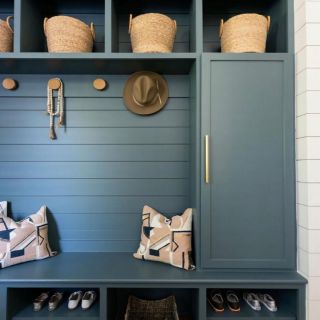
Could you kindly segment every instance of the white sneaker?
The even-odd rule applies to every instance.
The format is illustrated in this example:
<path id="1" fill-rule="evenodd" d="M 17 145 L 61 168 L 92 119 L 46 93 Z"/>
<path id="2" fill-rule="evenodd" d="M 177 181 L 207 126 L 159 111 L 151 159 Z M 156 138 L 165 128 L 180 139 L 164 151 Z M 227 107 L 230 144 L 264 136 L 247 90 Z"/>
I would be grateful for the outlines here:
<path id="1" fill-rule="evenodd" d="M 69 297 L 68 302 L 68 308 L 69 310 L 73 310 L 77 308 L 81 299 L 82 299 L 83 293 L 82 291 L 75 291 L 77 292 L 73 292 Z"/>
<path id="2" fill-rule="evenodd" d="M 97 295 L 95 291 L 86 291 L 82 298 L 82 302 L 81 306 L 83 310 L 87 310 L 88 309 L 92 306 L 96 299 Z"/>

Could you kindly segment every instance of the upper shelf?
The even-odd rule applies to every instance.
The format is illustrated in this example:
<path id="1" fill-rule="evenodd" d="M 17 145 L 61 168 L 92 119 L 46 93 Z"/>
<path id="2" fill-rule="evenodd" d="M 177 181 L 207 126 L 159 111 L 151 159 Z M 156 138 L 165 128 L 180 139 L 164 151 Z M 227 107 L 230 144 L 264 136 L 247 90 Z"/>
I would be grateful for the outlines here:
<path id="1" fill-rule="evenodd" d="M 0 55 L 0 67 L 1 73 L 8 74 L 16 73 L 27 74 L 31 73 L 46 74 L 127 74 L 145 69 L 151 71 L 169 74 L 188 74 L 197 57 L 197 53 L 181 53 L 159 54 L 144 54 L 122 53 L 79 53 L 75 54 L 65 53 L 4 53 Z"/>
<path id="2" fill-rule="evenodd" d="M 142 67 L 166 71 L 170 73 L 187 73 L 197 56 L 204 52 L 220 53 L 219 26 L 220 19 L 226 19 L 237 14 L 253 12 L 271 16 L 271 26 L 267 46 L 267 53 L 282 53 L 293 52 L 293 25 L 293 5 L 292 0 L 267 0 L 263 1 L 249 0 L 156 0 L 152 1 L 146 0 L 63 0 L 0 0 L 0 19 L 15 13 L 14 26 L 14 53 L 0 53 L 0 68 L 3 73 L 55 73 L 59 72 L 70 73 L 102 73 L 106 72 L 117 73 L 132 71 Z M 167 54 L 132 54 L 128 31 L 128 20 L 131 13 L 135 16 L 146 12 L 160 12 L 168 15 L 177 21 L 178 29 L 173 53 Z M 46 41 L 43 30 L 43 19 L 56 15 L 69 15 L 80 19 L 87 23 L 93 22 L 96 27 L 97 40 L 92 53 L 51 54 L 47 52 Z"/>

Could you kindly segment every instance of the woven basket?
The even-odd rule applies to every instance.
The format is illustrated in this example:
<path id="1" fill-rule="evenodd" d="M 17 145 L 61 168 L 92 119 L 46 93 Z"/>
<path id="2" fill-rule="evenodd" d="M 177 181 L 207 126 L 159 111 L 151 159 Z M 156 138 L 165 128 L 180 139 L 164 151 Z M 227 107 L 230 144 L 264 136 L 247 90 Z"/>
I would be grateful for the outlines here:
<path id="1" fill-rule="evenodd" d="M 131 41 L 133 52 L 138 53 L 167 53 L 172 52 L 173 47 L 177 29 L 176 21 L 167 16 L 162 14 L 153 13 L 149 13 L 140 15 L 134 18 L 130 14 L 129 29 L 129 33 L 131 37 Z"/>
<path id="2" fill-rule="evenodd" d="M 44 32 L 47 38 L 47 44 L 49 52 L 92 52 L 93 48 L 93 42 L 95 39 L 95 31 L 93 22 L 89 27 L 83 22 L 75 18 L 66 16 L 55 16 L 49 19 L 47 18 L 44 19 Z"/>
<path id="3" fill-rule="evenodd" d="M 12 52 L 13 50 L 13 31 L 10 25 L 10 21 L 12 18 L 12 16 L 8 16 L 6 20 L 7 21 L 4 21 L 0 19 L 0 52 Z"/>
<path id="4" fill-rule="evenodd" d="M 152 301 L 144 300 L 139 299 L 131 295 L 129 298 L 125 316 L 124 320 L 179 320 L 175 298 L 173 295 L 165 299 Z"/>
<path id="5" fill-rule="evenodd" d="M 255 14 L 243 14 L 232 17 L 224 23 L 221 19 L 220 31 L 221 45 L 221 52 L 232 52 L 239 53 L 250 52 L 261 53 L 265 52 L 266 48 L 267 35 L 270 27 L 270 16 L 266 17 L 261 15 Z"/>

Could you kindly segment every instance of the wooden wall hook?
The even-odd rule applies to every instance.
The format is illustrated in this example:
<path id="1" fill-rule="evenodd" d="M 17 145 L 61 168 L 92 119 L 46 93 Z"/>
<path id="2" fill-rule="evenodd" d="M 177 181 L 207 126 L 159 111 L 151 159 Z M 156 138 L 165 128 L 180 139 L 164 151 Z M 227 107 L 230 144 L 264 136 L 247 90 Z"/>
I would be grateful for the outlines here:
<path id="1" fill-rule="evenodd" d="M 52 90 L 56 90 L 60 89 L 61 85 L 61 80 L 58 78 L 53 78 L 49 80 L 48 83 L 48 88 Z"/>
<path id="2" fill-rule="evenodd" d="M 96 90 L 101 91 L 105 90 L 108 86 L 108 82 L 107 81 L 103 79 L 98 78 L 93 81 L 93 86 Z"/>
<path id="3" fill-rule="evenodd" d="M 17 83 L 14 79 L 10 78 L 5 78 L 2 83 L 3 88 L 7 90 L 15 90 L 17 87 Z"/>

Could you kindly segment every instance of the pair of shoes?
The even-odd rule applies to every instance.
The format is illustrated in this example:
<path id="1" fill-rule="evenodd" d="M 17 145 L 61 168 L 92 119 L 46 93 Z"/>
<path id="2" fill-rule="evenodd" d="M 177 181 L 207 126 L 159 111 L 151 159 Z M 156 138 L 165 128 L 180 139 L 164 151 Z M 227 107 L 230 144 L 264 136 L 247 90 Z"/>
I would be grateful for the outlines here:
<path id="1" fill-rule="evenodd" d="M 88 291 L 83 294 L 83 292 L 81 291 L 78 291 L 74 292 L 70 295 L 68 303 L 68 308 L 69 310 L 73 310 L 77 308 L 81 299 L 81 307 L 83 310 L 87 310 L 88 309 L 92 306 L 96 299 L 97 294 L 96 293 L 95 291 Z"/>
<path id="2" fill-rule="evenodd" d="M 249 293 L 245 293 L 244 292 L 243 297 L 246 302 L 252 309 L 256 311 L 260 311 L 261 309 L 261 304 L 263 304 L 268 310 L 272 312 L 276 312 L 277 308 L 275 300 L 268 294 L 256 294 L 251 292 Z"/>
<path id="3" fill-rule="evenodd" d="M 221 292 L 222 291 L 214 291 L 214 290 L 210 292 L 208 299 L 209 304 L 210 304 L 214 311 L 219 312 L 223 312 L 225 309 L 224 305 L 225 305 L 223 296 Z M 232 312 L 239 312 L 240 310 L 240 302 L 237 294 L 233 291 L 230 290 L 226 292 L 226 299 L 228 307 Z"/>
<path id="4" fill-rule="evenodd" d="M 34 300 L 33 305 L 33 310 L 36 311 L 40 311 L 48 300 L 49 300 L 48 305 L 49 312 L 54 310 L 58 307 L 61 302 L 63 297 L 63 293 L 59 292 L 56 292 L 49 298 L 49 292 L 46 292 L 42 293 Z"/>

